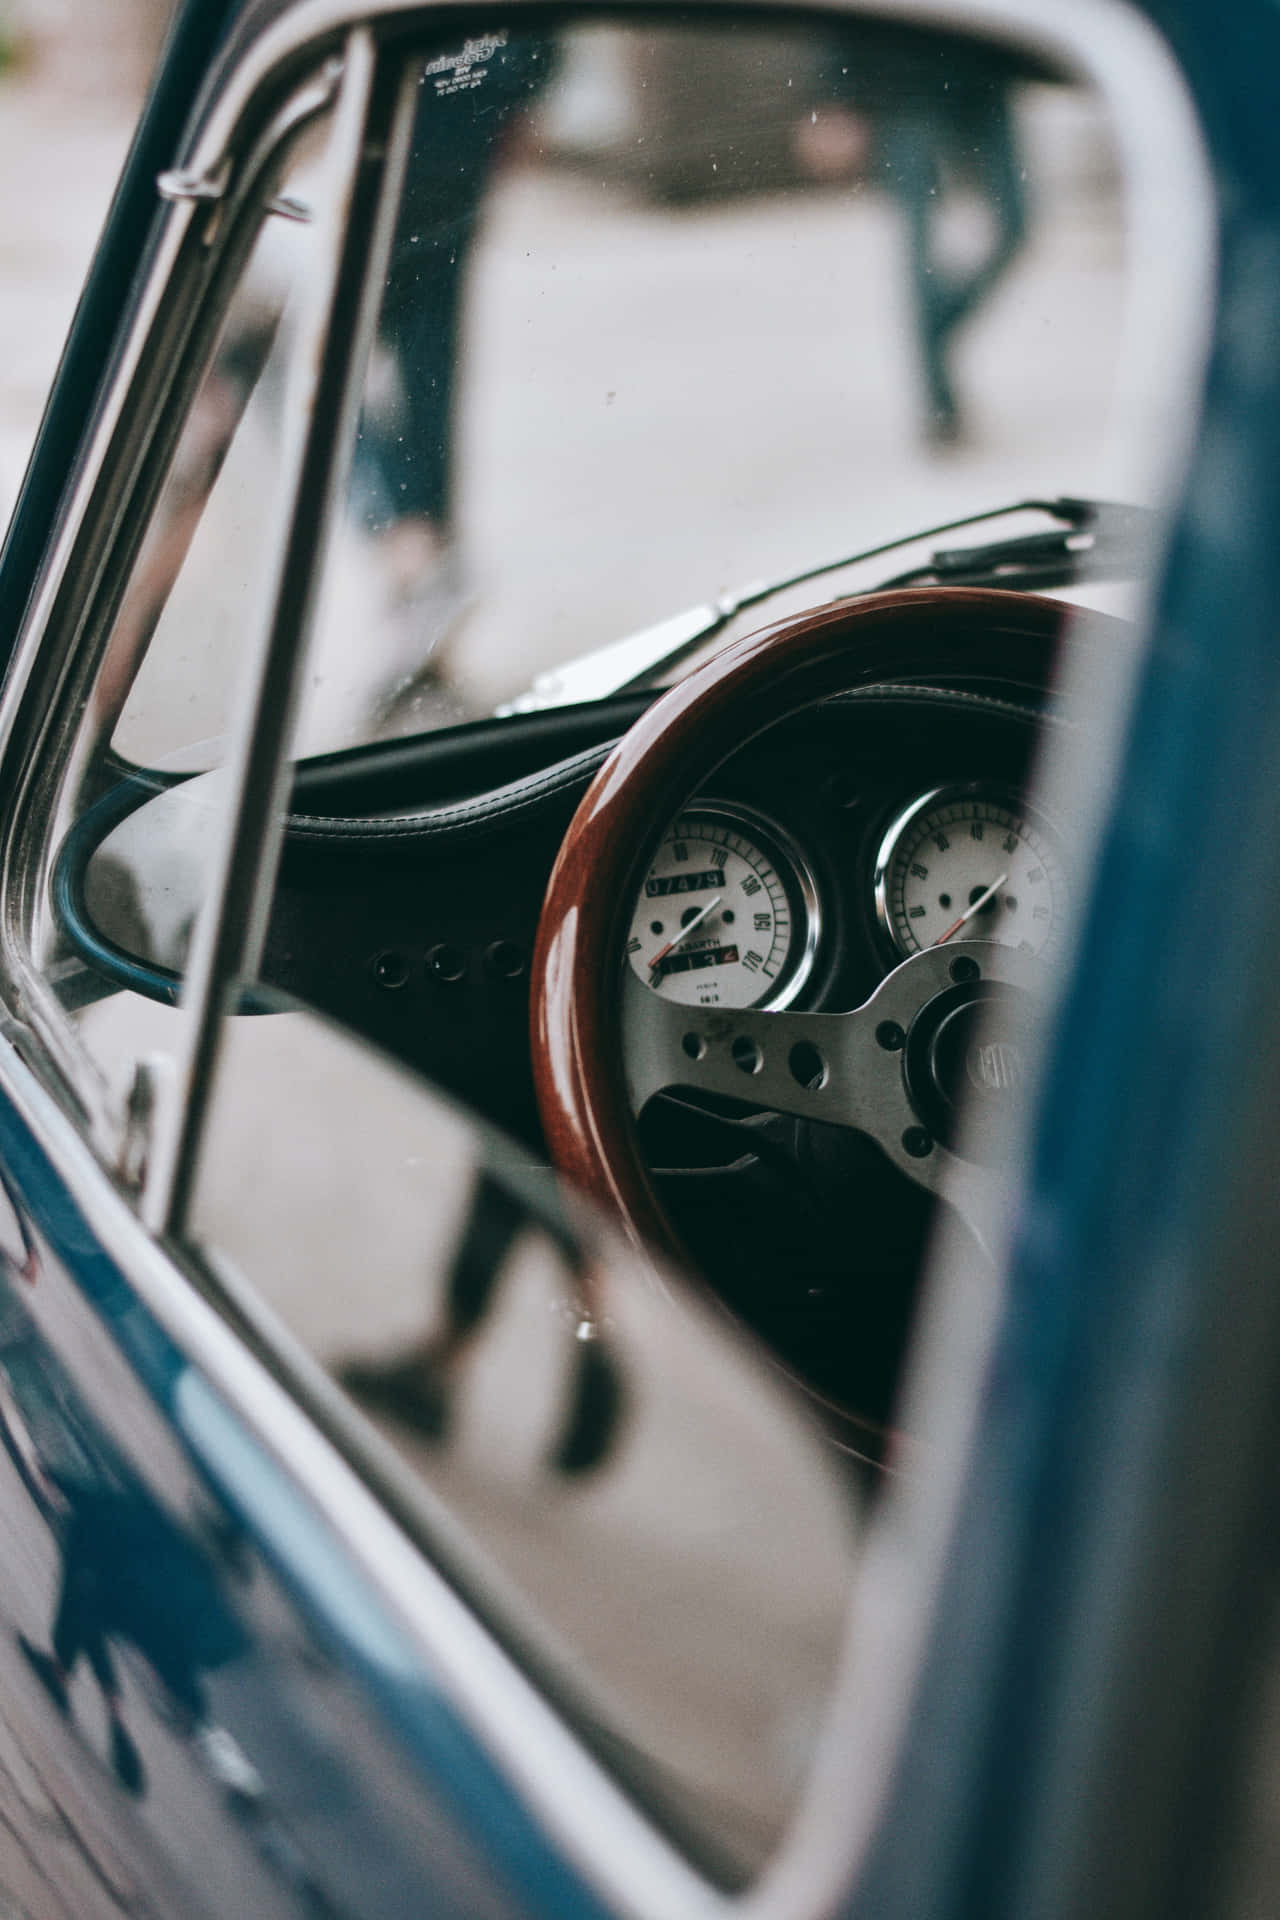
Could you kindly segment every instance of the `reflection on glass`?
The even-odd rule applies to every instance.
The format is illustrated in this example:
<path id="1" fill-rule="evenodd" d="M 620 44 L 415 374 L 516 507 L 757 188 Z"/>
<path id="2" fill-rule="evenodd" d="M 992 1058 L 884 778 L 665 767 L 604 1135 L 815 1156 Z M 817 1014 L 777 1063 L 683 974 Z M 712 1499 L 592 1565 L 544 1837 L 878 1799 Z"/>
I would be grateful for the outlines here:
<path id="1" fill-rule="evenodd" d="M 225 318 L 210 366 L 195 397 L 112 636 L 108 667 L 98 685 L 98 708 L 113 721 L 112 748 L 132 762 L 174 771 L 204 768 L 221 760 L 238 669 L 253 630 L 279 524 L 275 510 L 285 392 L 295 355 L 298 317 L 320 229 L 314 222 L 269 217 L 261 229 Z M 314 210 L 322 157 L 321 134 L 312 129 L 288 171 L 280 197 Z"/>
<path id="2" fill-rule="evenodd" d="M 1119 494 L 1102 440 L 1121 287 L 1122 227 L 1107 141 L 1088 96 L 1052 77 L 934 35 L 835 25 L 780 27 L 722 23 L 476 30 L 419 51 L 406 67 L 408 129 L 345 496 L 332 539 L 294 754 L 307 756 L 492 710 L 544 668 L 746 580 L 783 576 L 957 512 L 1027 493 Z M 833 1684 L 851 1562 L 845 1493 L 768 1378 L 726 1347 L 722 1328 L 611 1256 L 609 1287 L 573 1237 L 550 1228 L 505 1167 L 478 1166 L 469 1134 L 365 1048 L 301 1013 L 227 1020 L 193 1230 L 263 1331 L 473 1598 L 679 1834 L 730 1884 L 749 1877 L 774 1848 L 801 1791 Z M 94 727 L 144 772 L 100 759 L 72 801 L 94 828 L 72 862 L 96 936 L 151 967 L 181 968 L 217 809 L 230 668 L 255 616 L 295 272 L 274 273 L 270 251 L 316 232 L 272 223 L 238 294 L 92 694 Z M 383 950 L 374 867 L 353 835 L 351 861 L 313 862 L 303 829 L 287 845 L 264 971 L 283 953 L 300 992 L 327 990 L 410 1059 L 421 1028 L 392 1014 L 389 988 L 431 990 L 429 932 Z M 86 1035 L 108 1063 L 166 1043 L 167 1010 L 118 991 L 83 1015 Z M 112 994 L 128 977 L 83 958 L 75 992 Z M 397 878 L 416 900 L 449 880 L 443 857 Z M 367 957 L 348 971 L 334 928 L 367 928 Z M 293 882 L 317 911 L 288 921 Z"/>
<path id="3" fill-rule="evenodd" d="M 284 392 L 297 359 L 298 315 L 324 225 L 321 182 L 327 121 L 302 127 L 279 162 L 281 191 L 316 215 L 308 222 L 266 217 L 250 247 L 180 433 L 108 636 L 102 663 L 87 700 L 54 820 L 48 971 L 65 1003 L 79 1010 L 80 1034 L 119 1096 L 128 1089 L 136 1060 L 154 1046 L 173 1047 L 172 1014 L 117 988 L 128 979 L 128 962 L 142 960 L 168 971 L 175 996 L 228 792 L 221 770 L 235 694 L 276 553 Z M 83 963 L 89 950 L 124 963 L 111 977 Z"/>
<path id="4" fill-rule="evenodd" d="M 272 1912 L 283 1895 L 292 1911 L 335 1913 L 333 1862 L 296 1806 L 297 1760 L 263 1708 L 264 1680 L 255 1639 L 255 1606 L 264 1598 L 252 1547 L 228 1512 L 213 1505 L 187 1505 L 171 1427 L 157 1413 L 153 1424 L 110 1370 L 89 1366 L 92 1387 L 67 1362 L 68 1349 L 82 1361 L 93 1346 L 70 1338 L 59 1274 L 24 1227 L 26 1257 L 19 1268 L 0 1250 L 0 1443 L 23 1491 L 4 1490 L 7 1545 L 24 1578 L 13 1583 L 3 1645 L 13 1650 L 0 1718 L 6 1744 L 6 1779 L 22 1754 L 45 1783 L 44 1826 L 53 1837 L 43 1886 L 59 1912 L 69 1911 L 53 1891 L 60 1852 L 92 1862 L 99 1857 L 110 1781 L 166 1830 L 175 1790 L 183 1806 L 181 1863 L 190 1884 L 218 1887 L 237 1911 Z M 278 1636 L 270 1644 L 276 1686 L 289 1662 Z M 226 1848 L 228 1815 L 251 1848 Z M 0 1851 L 1 1873 L 14 1856 Z"/>
<path id="5" fill-rule="evenodd" d="M 488 712 L 549 666 L 749 580 L 785 575 L 929 522 L 1026 493 L 1125 491 L 1105 434 L 1123 259 L 1121 207 L 1105 122 L 1084 88 L 977 42 L 863 22 L 818 29 L 733 22 L 718 26 L 592 24 L 533 34 L 501 28 L 445 43 L 413 65 L 413 123 L 342 529 L 333 555 L 302 751 Z"/>
<path id="6" fill-rule="evenodd" d="M 441 1101 L 363 1046 L 301 1010 L 227 1022 L 191 1230 L 232 1298 L 335 1424 L 353 1457 L 420 1531 L 431 1554 L 652 1812 L 718 1879 L 736 1885 L 756 1871 L 776 1845 L 805 1782 L 835 1686 L 854 1552 L 853 1503 L 832 1455 L 799 1415 L 775 1376 L 731 1337 L 727 1322 L 562 1210 L 548 1176 L 514 1145 L 481 1138 Z M 362 1410 L 358 1423 L 316 1378 L 317 1364 Z"/>
<path id="7" fill-rule="evenodd" d="M 1123 454 L 1104 435 L 1124 266 L 1121 203 L 1104 121 L 1086 90 L 975 43 L 861 22 L 815 28 L 726 21 L 717 26 L 595 24 L 528 33 L 501 26 L 441 42 L 408 62 L 404 165 L 390 181 L 391 236 L 344 501 L 334 531 L 295 743 L 298 757 L 490 712 L 545 669 L 745 582 L 784 576 L 928 523 L 1025 494 L 1123 495 Z M 231 689 L 263 570 L 293 298 L 318 228 L 270 220 L 247 266 L 122 608 L 90 709 L 119 754 L 172 777 L 219 763 Z M 217 782 L 192 781 L 104 829 L 85 878 L 86 914 L 117 948 L 180 970 L 221 798 Z M 286 184 L 294 198 L 313 198 L 315 161 L 304 151 Z M 787 609 L 775 600 L 740 617 L 737 632 Z M 800 593 L 801 604 L 842 587 L 832 575 Z"/>

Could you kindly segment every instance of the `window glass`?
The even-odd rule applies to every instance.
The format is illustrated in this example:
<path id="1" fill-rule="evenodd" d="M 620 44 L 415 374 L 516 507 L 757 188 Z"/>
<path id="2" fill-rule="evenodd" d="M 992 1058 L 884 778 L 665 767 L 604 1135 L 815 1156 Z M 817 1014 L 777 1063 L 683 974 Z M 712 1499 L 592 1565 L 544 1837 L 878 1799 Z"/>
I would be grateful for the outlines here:
<path id="1" fill-rule="evenodd" d="M 431 758 L 431 731 L 516 696 L 539 669 L 744 580 L 795 571 L 884 537 L 1021 494 L 1124 491 L 1124 451 L 1106 442 L 1113 340 L 1123 293 L 1124 229 L 1111 149 L 1094 101 L 1058 75 L 938 36 L 726 20 L 721 26 L 599 24 L 470 32 L 412 59 L 394 214 L 349 471 L 336 512 L 296 732 L 290 807 L 256 992 L 282 988 L 314 1010 L 226 1016 L 190 1236 L 372 1474 L 401 1489 L 443 1563 L 655 1811 L 729 1885 L 758 1871 L 786 1830 L 832 1693 L 850 1555 L 847 1496 L 816 1454 L 799 1476 L 819 1504 L 790 1494 L 765 1376 L 745 1377 L 712 1325 L 614 1258 L 598 1270 L 530 1221 L 520 1182 L 543 1151 L 529 1078 L 527 965 L 545 885 L 570 809 L 498 817 L 489 835 L 423 829 L 417 815 L 449 789 Z M 662 1173 L 721 1181 L 705 1198 L 712 1284 L 734 1300 L 759 1286 L 821 1345 L 848 1323 L 795 1285 L 780 1226 L 860 1172 L 820 1140 L 782 1207 L 770 1177 L 787 1156 L 783 1130 L 695 1106 L 666 1125 Z M 900 1354 L 927 1219 L 880 1171 L 870 1177 L 888 1226 L 877 1338 Z M 480 1166 L 442 1110 L 353 1033 L 479 1107 L 522 1143 Z M 726 1277 L 715 1244 L 740 1246 L 744 1165 L 763 1221 L 749 1269 Z"/>
<path id="2" fill-rule="evenodd" d="M 833 1697 L 854 1553 L 853 1490 L 768 1369 L 731 1338 L 728 1323 L 581 1221 L 571 1227 L 528 1153 L 476 1130 L 403 1072 L 301 1009 L 227 1020 L 191 1230 L 237 1309 L 259 1326 L 305 1392 L 308 1385 L 362 1467 L 408 1513 L 433 1555 L 653 1814 L 721 1882 L 739 1885 L 764 1863 L 790 1819 Z M 345 1388 L 349 1412 L 324 1391 L 326 1378 Z"/>
<path id="3" fill-rule="evenodd" d="M 491 713 L 554 664 L 749 582 L 791 575 L 947 517 L 1031 495 L 1130 498 L 1134 448 L 1108 429 L 1125 278 L 1125 228 L 1116 157 L 1099 101 L 1061 74 L 957 38 L 861 23 L 822 31 L 737 21 L 714 27 L 596 23 L 467 34 L 414 62 L 412 123 L 348 487 L 335 531 L 308 683 L 302 750 L 315 752 Z M 217 382 L 192 418 L 182 483 L 203 499 L 210 464 L 227 468 L 187 554 L 180 503 L 133 609 L 155 640 L 120 723 L 120 750 L 157 764 L 214 764 L 269 465 L 271 379 L 255 363 L 277 330 L 273 311 L 304 238 L 273 221 Z M 232 437 L 225 421 L 260 384 L 265 405 Z"/>
<path id="4" fill-rule="evenodd" d="M 504 27 L 455 41 L 424 60 L 349 491 L 328 577 L 307 739 L 312 750 L 490 713 L 553 664 L 754 580 L 780 578 L 956 514 L 1046 492 L 1128 498 L 1127 448 L 1106 433 L 1125 269 L 1125 231 L 1116 164 L 1103 112 L 1085 87 L 972 42 L 862 23 L 826 31 L 737 20 L 720 26 L 577 24 L 532 33 Z"/>
<path id="5" fill-rule="evenodd" d="M 1125 227 L 1110 141 L 1089 94 L 1032 62 L 924 31 L 746 22 L 494 28 L 436 42 L 407 62 L 402 138 L 387 145 L 388 241 L 301 689 L 280 854 L 257 979 L 228 990 L 187 1232 L 233 1301 L 482 1610 L 670 1828 L 728 1885 L 750 1878 L 775 1848 L 801 1792 L 833 1685 L 850 1552 L 848 1491 L 726 1329 L 612 1254 L 603 1267 L 531 1197 L 527 1161 L 545 1156 L 530 1078 L 528 968 L 541 899 L 572 804 L 494 814 L 486 834 L 419 818 L 452 788 L 433 755 L 440 727 L 515 701 L 541 669 L 746 581 L 795 573 L 902 532 L 1023 495 L 1125 495 L 1131 450 L 1106 434 L 1125 271 Z M 181 977 L 225 792 L 222 760 L 237 668 L 270 552 L 294 304 L 319 227 L 270 221 L 237 294 L 112 636 L 62 810 L 50 948 L 89 1045 L 116 1072 L 167 1040 L 163 990 Z M 789 1223 L 832 1220 L 851 1180 L 870 1177 L 885 1268 L 899 1285 L 876 1302 L 897 1365 L 930 1221 L 922 1188 L 833 1142 L 716 1098 L 669 1107 L 652 1171 L 703 1195 L 709 1280 L 736 1303 L 754 1287 L 820 1347 L 849 1326 L 822 1273 L 796 1293 Z M 836 840 L 784 880 L 795 777 L 748 810 L 741 862 L 775 863 L 767 915 L 745 870 L 735 910 L 759 927 L 831 884 L 829 925 L 846 928 L 875 909 L 838 898 Z M 417 1069 L 506 1127 L 518 1148 L 476 1149 L 405 1070 Z M 639 928 L 667 956 L 709 902 L 676 911 L 675 850 Z M 1007 880 L 963 871 L 931 904 L 941 914 L 1013 911 Z M 1025 780 L 1032 720 L 1001 715 L 1000 781 Z M 814 931 L 805 1005 L 848 1010 L 872 989 L 822 1003 L 836 965 Z M 887 802 L 861 826 L 863 859 L 895 817 Z M 730 851 L 712 816 L 703 883 Z M 847 778 L 831 805 L 844 818 L 858 797 Z M 723 1285 L 729 1243 L 748 1256 Z"/>
<path id="6" fill-rule="evenodd" d="M 592 22 L 529 32 L 504 25 L 441 42 L 407 61 L 403 138 L 388 169 L 389 232 L 348 472 L 340 489 L 295 726 L 293 800 L 261 962 L 264 980 L 342 1021 L 530 1142 L 540 1139 L 528 1058 L 528 965 L 547 879 L 572 806 L 502 815 L 482 847 L 462 833 L 416 834 L 421 810 L 509 777 L 505 762 L 430 759 L 438 724 L 490 711 L 551 663 L 753 577 L 797 570 L 891 534 L 1023 495 L 1122 495 L 1139 450 L 1110 430 L 1114 349 L 1127 290 L 1124 206 L 1106 118 L 1086 87 L 994 48 L 920 30 L 766 24 L 729 17 L 719 27 Z M 766 854 L 807 840 L 774 791 L 761 792 Z M 216 782 L 196 782 L 146 808 L 120 832 L 144 834 Z M 657 950 L 674 932 L 656 912 L 639 931 Z M 799 589 L 805 606 L 836 590 L 821 580 Z M 738 631 L 771 617 L 773 604 L 743 617 Z M 199 859 L 198 832 L 182 829 L 186 854 Z"/>
<path id="7" fill-rule="evenodd" d="M 954 514 L 1028 495 L 1127 496 L 1136 449 L 1110 428 L 1114 355 L 1125 292 L 1125 221 L 1114 152 L 1098 102 L 1059 73 L 950 37 L 860 24 L 819 29 L 727 20 L 722 26 L 571 24 L 532 33 L 504 26 L 452 40 L 410 62 L 408 131 L 349 471 L 332 531 L 295 742 L 299 760 L 494 712 L 552 665 L 745 583 L 793 573 Z M 102 793 L 92 757 L 104 743 L 171 790 L 115 828 L 80 875 L 88 919 L 111 946 L 180 972 L 221 787 L 175 776 L 219 767 L 238 662 L 275 528 L 271 510 L 295 305 L 318 228 L 273 217 L 262 230 L 120 613 L 59 813 L 59 834 Z M 311 134 L 284 188 L 304 204 L 314 197 L 319 138 Z M 72 963 L 64 992 L 96 997 L 103 981 Z M 278 981 L 310 998 L 307 957 Z M 84 1016 L 85 1032 L 117 1027 L 116 1007 Z M 739 620 L 739 632 L 785 607 L 774 601 Z M 836 590 L 835 580 L 801 590 L 802 604 Z M 411 781 L 389 804 L 416 801 Z"/>
<path id="8" fill-rule="evenodd" d="M 321 230 L 320 222 L 272 215 L 263 222 L 231 297 L 209 363 L 193 398 L 107 639 L 103 662 L 89 694 L 54 813 L 49 912 L 45 924 L 45 969 L 76 1018 L 83 1040 L 118 1092 L 125 1090 L 141 1053 L 172 1047 L 174 1014 L 156 996 L 175 998 L 225 799 L 224 759 L 230 712 L 281 535 L 279 505 L 284 397 L 296 359 L 297 319 Z M 315 209 L 324 145 L 324 124 L 314 122 L 294 140 L 272 183 L 309 216 Z"/>

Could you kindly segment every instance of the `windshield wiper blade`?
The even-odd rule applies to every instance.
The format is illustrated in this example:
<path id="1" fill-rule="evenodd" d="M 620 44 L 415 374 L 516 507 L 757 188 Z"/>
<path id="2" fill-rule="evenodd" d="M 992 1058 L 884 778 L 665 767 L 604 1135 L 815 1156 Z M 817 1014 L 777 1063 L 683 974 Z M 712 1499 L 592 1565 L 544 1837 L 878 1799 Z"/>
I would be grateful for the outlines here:
<path id="1" fill-rule="evenodd" d="M 1059 585 L 1086 578 L 1129 578 L 1138 572 L 1149 549 L 1153 517 L 1147 509 L 1069 497 L 1048 500 L 1032 498 L 944 522 L 769 582 L 754 582 L 564 662 L 538 675 L 529 688 L 496 710 L 500 716 L 586 702 L 639 687 L 661 668 L 672 667 L 743 611 L 791 588 L 919 543 L 1020 512 L 1037 511 L 1063 523 L 1050 531 L 970 548 L 936 550 L 926 563 L 879 586 L 937 583 L 964 584 Z"/>
<path id="2" fill-rule="evenodd" d="M 1136 578 L 1150 557 L 1155 533 L 1155 514 L 1149 509 L 1118 503 L 1066 500 L 1055 503 L 1055 511 L 1072 510 L 1078 517 L 1065 527 L 978 546 L 936 550 L 925 563 L 882 584 L 883 589 L 920 584 L 1062 586 L 1098 579 Z"/>

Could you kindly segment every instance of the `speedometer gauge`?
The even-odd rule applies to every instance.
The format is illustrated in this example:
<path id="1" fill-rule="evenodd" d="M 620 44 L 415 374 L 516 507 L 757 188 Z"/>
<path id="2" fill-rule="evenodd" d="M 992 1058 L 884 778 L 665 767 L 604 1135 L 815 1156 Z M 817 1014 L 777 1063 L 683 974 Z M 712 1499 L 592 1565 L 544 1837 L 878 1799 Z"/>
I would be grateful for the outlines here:
<path id="1" fill-rule="evenodd" d="M 771 823 L 744 809 L 708 805 L 687 811 L 669 828 L 649 869 L 633 911 L 627 946 L 627 959 L 635 975 L 663 997 L 687 1005 L 778 1007 L 792 1001 L 811 969 L 818 933 L 817 895 L 810 874 L 797 850 Z"/>
<path id="2" fill-rule="evenodd" d="M 1053 831 L 1040 815 L 1012 793 L 976 785 L 936 789 L 922 796 L 894 820 L 885 836 L 876 862 L 875 891 L 878 919 L 897 951 L 906 956 L 954 938 L 996 941 L 1034 955 L 1050 953 L 1060 936 L 1066 916 L 1066 883 Z"/>

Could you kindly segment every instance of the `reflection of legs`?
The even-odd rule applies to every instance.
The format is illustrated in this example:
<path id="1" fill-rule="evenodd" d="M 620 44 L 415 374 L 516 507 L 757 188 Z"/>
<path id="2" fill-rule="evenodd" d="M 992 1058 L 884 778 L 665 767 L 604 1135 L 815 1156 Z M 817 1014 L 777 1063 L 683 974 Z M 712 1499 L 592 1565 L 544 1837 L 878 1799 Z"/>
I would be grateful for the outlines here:
<path id="1" fill-rule="evenodd" d="M 64 1558 L 62 1583 L 51 1638 L 52 1656 L 44 1654 L 20 1637 L 20 1648 L 61 1712 L 69 1711 L 68 1685 L 78 1657 L 83 1651 L 102 1693 L 109 1718 L 111 1763 L 121 1784 L 131 1793 L 141 1793 L 146 1779 L 139 1752 L 124 1722 L 119 1683 L 101 1617 L 97 1572 L 92 1556 L 85 1551 L 78 1522 L 72 1518 Z"/>
<path id="2" fill-rule="evenodd" d="M 480 1172 L 451 1263 L 440 1331 L 402 1356 L 383 1363 L 348 1362 L 339 1368 L 339 1378 L 357 1397 L 426 1437 L 437 1439 L 444 1436 L 449 1422 L 449 1395 L 458 1364 L 491 1307 L 499 1279 L 515 1239 L 528 1223 L 528 1209 L 500 1182 Z"/>
<path id="3" fill-rule="evenodd" d="M 1021 248 L 1026 234 L 1026 207 L 1011 107 L 1006 93 L 993 89 L 985 90 L 957 115 L 945 120 L 924 109 L 894 117 L 882 130 L 882 153 L 889 184 L 901 203 L 908 228 L 912 290 L 921 363 L 926 389 L 931 435 L 952 438 L 958 429 L 958 410 L 947 362 L 953 333 L 992 291 Z M 944 162 L 973 178 L 994 222 L 994 238 L 987 254 L 970 274 L 952 274 L 939 265 L 936 249 L 936 224 L 942 201 Z"/>
<path id="4" fill-rule="evenodd" d="M 362 416 L 353 480 L 358 516 L 373 537 L 388 621 L 383 640 L 390 650 L 374 723 L 387 726 L 402 707 L 416 715 L 424 697 L 439 705 L 442 719 L 460 719 L 445 690 L 449 675 L 440 649 L 467 603 L 458 557 L 451 551 L 456 369 L 466 263 L 475 230 L 475 217 L 469 213 L 418 226 L 393 255 L 379 323 L 379 350 L 387 393 Z"/>
<path id="5" fill-rule="evenodd" d="M 85 1653 L 102 1693 L 110 1701 L 118 1697 L 118 1685 L 114 1665 L 100 1622 L 95 1571 L 77 1551 L 73 1532 L 67 1551 L 62 1588 L 52 1634 L 53 1653 L 65 1675 L 70 1674 L 81 1651 Z"/>
<path id="6" fill-rule="evenodd" d="M 479 1172 L 450 1267 L 440 1330 L 404 1355 L 382 1363 L 348 1362 L 336 1370 L 343 1384 L 365 1404 L 393 1418 L 425 1438 L 441 1440 L 448 1430 L 451 1398 L 465 1354 L 491 1312 L 512 1246 L 534 1217 L 527 1203 L 502 1182 L 483 1171 Z M 601 1326 L 599 1274 L 568 1228 L 562 1233 L 544 1218 L 543 1229 L 556 1242 L 577 1294 L 572 1375 L 567 1385 L 561 1430 L 550 1451 L 550 1464 L 567 1475 L 590 1471 L 603 1461 L 615 1437 L 625 1398 L 620 1373 Z"/>
<path id="7" fill-rule="evenodd" d="M 179 1728 L 189 1735 L 209 1718 L 208 1702 L 200 1676 L 185 1646 L 160 1642 L 157 1635 L 144 1650 L 167 1693 L 169 1703 Z"/>
<path id="8" fill-rule="evenodd" d="M 953 285 L 947 327 L 951 332 L 989 295 L 1021 249 L 1026 233 L 1026 201 L 1010 104 L 1004 92 L 984 93 L 956 129 L 957 146 L 964 150 L 966 163 L 983 201 L 993 217 L 994 233 L 991 247 L 985 259 L 967 278 Z"/>
<path id="9" fill-rule="evenodd" d="M 952 324 L 952 296 L 940 276 L 935 257 L 934 230 L 941 188 L 938 154 L 940 127 L 935 117 L 926 110 L 896 115 L 882 127 L 881 151 L 888 184 L 901 205 L 907 226 L 911 287 L 921 368 L 924 377 L 931 428 L 946 430 L 954 426 L 957 410 L 946 364 L 946 344 Z"/>
<path id="10" fill-rule="evenodd" d="M 401 389 L 391 432 L 384 436 L 379 455 L 382 479 L 392 520 L 415 515 L 443 528 L 451 512 L 452 464 L 451 429 L 463 275 L 474 232 L 474 217 L 455 220 L 424 244 L 408 245 L 391 267 L 380 324 L 380 337 L 393 356 Z"/>

